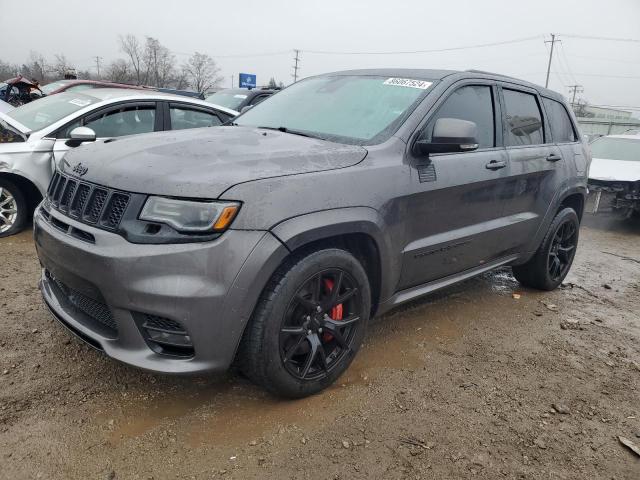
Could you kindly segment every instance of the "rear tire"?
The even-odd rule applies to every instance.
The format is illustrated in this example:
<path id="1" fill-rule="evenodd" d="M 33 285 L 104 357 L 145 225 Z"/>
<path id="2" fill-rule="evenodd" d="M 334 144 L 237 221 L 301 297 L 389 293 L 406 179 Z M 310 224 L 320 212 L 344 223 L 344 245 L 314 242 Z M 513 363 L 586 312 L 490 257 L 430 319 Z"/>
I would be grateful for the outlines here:
<path id="1" fill-rule="evenodd" d="M 0 179 L 0 238 L 9 236 L 20 232 L 23 228 L 29 216 L 29 206 L 23 193 L 14 183 L 6 179 Z"/>
<path id="2" fill-rule="evenodd" d="M 328 387 L 346 370 L 357 353 L 365 334 L 371 308 L 371 298 L 369 282 L 365 271 L 356 258 L 346 251 L 332 248 L 294 256 L 283 264 L 273 276 L 263 292 L 242 340 L 238 354 L 238 363 L 243 373 L 254 382 L 276 395 L 291 398 L 299 398 L 314 394 Z"/>
<path id="3" fill-rule="evenodd" d="M 580 222 L 576 213 L 572 208 L 565 208 L 556 215 L 535 255 L 525 264 L 513 267 L 513 275 L 523 285 L 537 289 L 550 291 L 558 287 L 567 275 L 574 259 L 578 242 Z"/>

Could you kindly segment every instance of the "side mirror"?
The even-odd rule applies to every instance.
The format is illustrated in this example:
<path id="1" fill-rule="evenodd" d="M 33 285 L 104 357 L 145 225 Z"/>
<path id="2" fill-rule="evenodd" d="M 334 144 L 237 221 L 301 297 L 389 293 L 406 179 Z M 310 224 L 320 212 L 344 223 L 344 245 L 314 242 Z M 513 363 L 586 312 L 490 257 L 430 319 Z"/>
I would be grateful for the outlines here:
<path id="1" fill-rule="evenodd" d="M 70 133 L 70 139 L 66 141 L 66 145 L 72 147 L 76 147 L 80 145 L 85 142 L 92 142 L 96 140 L 96 135 L 94 131 L 90 128 L 86 127 L 75 127 Z"/>
<path id="2" fill-rule="evenodd" d="M 240 113 L 244 113 L 249 110 L 254 106 L 252 105 L 248 105 L 244 107 L 240 110 Z"/>
<path id="3" fill-rule="evenodd" d="M 418 156 L 427 156 L 431 153 L 440 153 L 463 152 L 472 151 L 478 148 L 477 135 L 477 126 L 474 122 L 452 118 L 439 118 L 435 123 L 431 141 L 425 140 L 419 140 L 414 143 L 414 154 Z"/>

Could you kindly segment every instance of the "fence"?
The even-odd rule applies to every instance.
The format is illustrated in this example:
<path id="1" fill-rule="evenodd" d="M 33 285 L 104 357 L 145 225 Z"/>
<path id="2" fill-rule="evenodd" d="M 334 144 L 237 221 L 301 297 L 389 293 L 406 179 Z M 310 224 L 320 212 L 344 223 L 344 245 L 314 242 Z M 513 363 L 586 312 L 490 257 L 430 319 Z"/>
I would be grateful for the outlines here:
<path id="1" fill-rule="evenodd" d="M 612 120 L 578 117 L 577 120 L 581 134 L 585 135 L 594 136 L 620 134 L 632 129 L 640 130 L 640 119 L 631 118 L 623 120 Z"/>

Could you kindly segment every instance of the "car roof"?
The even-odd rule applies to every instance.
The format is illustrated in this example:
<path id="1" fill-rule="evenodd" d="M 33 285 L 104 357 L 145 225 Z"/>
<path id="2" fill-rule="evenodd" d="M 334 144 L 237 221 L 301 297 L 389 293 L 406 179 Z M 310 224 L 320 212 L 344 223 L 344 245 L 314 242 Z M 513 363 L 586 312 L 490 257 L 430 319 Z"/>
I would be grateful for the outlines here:
<path id="1" fill-rule="evenodd" d="M 185 96 L 151 90 L 143 89 L 104 88 L 103 88 L 98 89 L 84 90 L 80 92 L 63 92 L 68 95 L 72 95 L 76 94 L 88 96 L 104 101 L 121 99 L 124 100 L 167 100 L 215 108 L 223 112 L 234 116 L 238 114 L 237 111 L 192 97 Z"/>
<path id="2" fill-rule="evenodd" d="M 601 137 L 599 138 L 620 138 L 633 140 L 638 141 L 640 141 L 640 134 L 620 134 L 618 135 L 609 135 Z"/>
<path id="3" fill-rule="evenodd" d="M 320 75 L 318 76 L 331 75 L 349 75 L 394 77 L 415 79 L 420 80 L 441 80 L 447 77 L 453 77 L 452 80 L 468 78 L 477 78 L 499 80 L 531 88 L 536 90 L 543 95 L 560 100 L 565 100 L 562 95 L 554 91 L 533 83 L 506 75 L 496 73 L 477 70 L 468 70 L 464 71 L 458 70 L 436 69 L 417 69 L 395 68 L 380 68 L 378 69 L 363 69 L 342 71 L 338 71 Z"/>

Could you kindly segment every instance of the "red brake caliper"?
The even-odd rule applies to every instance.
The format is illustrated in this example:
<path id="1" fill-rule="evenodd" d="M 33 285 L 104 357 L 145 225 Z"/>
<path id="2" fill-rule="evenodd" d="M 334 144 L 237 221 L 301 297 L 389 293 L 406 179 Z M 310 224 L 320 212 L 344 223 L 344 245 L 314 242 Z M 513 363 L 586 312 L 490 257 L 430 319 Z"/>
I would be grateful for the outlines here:
<path id="1" fill-rule="evenodd" d="M 343 306 L 344 305 L 340 304 L 333 307 L 329 315 L 331 319 L 336 320 L 343 320 Z M 324 279 L 324 285 L 330 294 L 332 290 L 334 285 L 333 280 L 329 279 Z M 323 341 L 327 342 L 332 340 L 333 336 L 328 332 L 323 332 Z"/>

